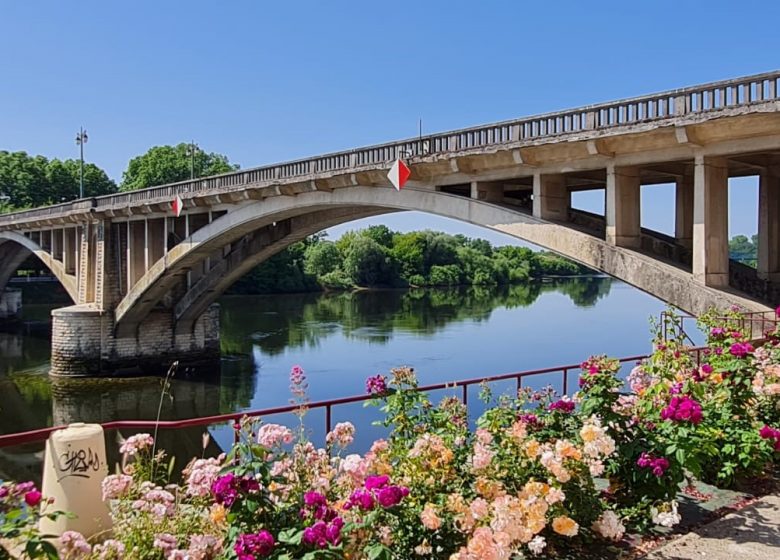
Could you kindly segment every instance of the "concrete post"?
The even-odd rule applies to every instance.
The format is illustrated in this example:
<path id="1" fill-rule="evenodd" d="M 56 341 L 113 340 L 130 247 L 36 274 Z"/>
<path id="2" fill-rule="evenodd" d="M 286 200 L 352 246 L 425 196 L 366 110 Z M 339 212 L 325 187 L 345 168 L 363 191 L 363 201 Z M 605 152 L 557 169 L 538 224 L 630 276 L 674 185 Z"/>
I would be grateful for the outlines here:
<path id="1" fill-rule="evenodd" d="M 772 281 L 780 281 L 780 175 L 767 169 L 762 172 L 759 177 L 758 253 L 757 266 L 757 273 L 760 278 Z"/>
<path id="2" fill-rule="evenodd" d="M 480 200 L 487 202 L 502 202 L 504 196 L 503 185 L 495 183 L 477 182 L 471 182 L 471 199 Z"/>
<path id="3" fill-rule="evenodd" d="M 535 173 L 533 180 L 533 215 L 538 218 L 549 220 L 568 221 L 568 209 L 570 205 L 570 194 L 567 189 L 565 177 L 559 174 L 547 174 Z"/>
<path id="4" fill-rule="evenodd" d="M 675 237 L 678 244 L 688 248 L 692 248 L 693 240 L 693 205 L 694 191 L 693 176 L 686 175 L 676 181 L 675 225 Z"/>
<path id="5" fill-rule="evenodd" d="M 635 167 L 617 167 L 611 164 L 607 170 L 606 197 L 606 241 L 610 244 L 623 247 L 636 248 L 640 247 L 640 211 L 641 211 L 639 170 Z"/>
<path id="6" fill-rule="evenodd" d="M 696 281 L 708 286 L 717 287 L 729 286 L 728 221 L 728 172 L 727 161 L 723 158 L 712 158 L 697 156 L 695 160 L 694 187 L 693 250 L 693 276 Z"/>

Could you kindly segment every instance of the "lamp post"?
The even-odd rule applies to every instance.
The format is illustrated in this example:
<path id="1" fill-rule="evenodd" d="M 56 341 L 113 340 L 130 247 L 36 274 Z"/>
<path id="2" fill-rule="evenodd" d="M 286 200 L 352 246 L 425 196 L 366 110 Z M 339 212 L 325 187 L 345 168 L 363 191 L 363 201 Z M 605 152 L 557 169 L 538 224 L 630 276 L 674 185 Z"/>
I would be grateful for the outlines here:
<path id="1" fill-rule="evenodd" d="M 84 150 L 83 145 L 87 142 L 88 138 L 86 130 L 81 127 L 79 132 L 76 137 L 76 143 L 80 148 L 80 185 L 79 198 L 82 199 L 84 198 L 83 178 L 84 154 Z"/>
<path id="2" fill-rule="evenodd" d="M 192 140 L 187 149 L 186 155 L 190 157 L 190 162 L 191 180 L 194 180 L 195 176 L 195 156 L 199 149 L 197 145 Z"/>

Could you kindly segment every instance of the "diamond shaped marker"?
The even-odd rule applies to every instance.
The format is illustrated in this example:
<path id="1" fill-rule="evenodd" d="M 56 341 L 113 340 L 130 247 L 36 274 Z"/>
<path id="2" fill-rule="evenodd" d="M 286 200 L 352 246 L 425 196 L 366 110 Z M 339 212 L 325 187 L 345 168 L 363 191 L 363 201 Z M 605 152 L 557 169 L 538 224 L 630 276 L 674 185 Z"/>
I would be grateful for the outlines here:
<path id="1" fill-rule="evenodd" d="M 410 169 L 403 160 L 397 158 L 387 175 L 396 190 L 400 191 L 407 181 L 411 173 Z"/>

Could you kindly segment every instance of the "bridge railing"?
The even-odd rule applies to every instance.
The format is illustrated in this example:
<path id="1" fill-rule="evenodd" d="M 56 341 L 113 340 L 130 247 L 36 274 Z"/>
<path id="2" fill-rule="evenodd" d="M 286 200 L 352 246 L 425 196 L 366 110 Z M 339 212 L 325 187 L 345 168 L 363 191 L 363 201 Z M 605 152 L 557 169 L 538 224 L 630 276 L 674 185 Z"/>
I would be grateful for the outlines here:
<path id="1" fill-rule="evenodd" d="M 678 89 L 665 92 L 447 132 L 260 167 L 135 191 L 110 195 L 0 216 L 0 226 L 16 221 L 59 216 L 70 213 L 128 206 L 153 201 L 170 200 L 179 195 L 228 188 L 239 188 L 252 184 L 259 184 L 387 164 L 400 157 L 411 158 L 434 154 L 450 153 L 501 144 L 531 142 L 564 135 L 645 123 L 780 100 L 780 70 L 755 75 Z"/>

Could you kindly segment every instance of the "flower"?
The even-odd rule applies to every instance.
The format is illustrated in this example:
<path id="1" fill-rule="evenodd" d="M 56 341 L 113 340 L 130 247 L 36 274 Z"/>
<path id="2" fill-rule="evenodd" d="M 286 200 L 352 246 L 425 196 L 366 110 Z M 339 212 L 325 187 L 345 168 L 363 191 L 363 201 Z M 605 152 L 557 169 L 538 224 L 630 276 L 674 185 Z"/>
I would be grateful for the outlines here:
<path id="1" fill-rule="evenodd" d="M 668 504 L 662 504 L 660 509 L 655 507 L 651 508 L 651 520 L 658 525 L 670 528 L 680 523 L 681 517 L 678 513 L 677 508 L 678 506 L 676 501 L 673 501 Z"/>
<path id="2" fill-rule="evenodd" d="M 571 400 L 566 397 L 552 403 L 548 406 L 548 410 L 553 411 L 560 411 L 566 413 L 570 413 L 574 411 L 575 407 L 575 403 Z"/>
<path id="3" fill-rule="evenodd" d="M 541 554 L 546 546 L 546 541 L 543 536 L 537 535 L 527 544 L 529 550 L 532 554 L 537 555 Z"/>
<path id="4" fill-rule="evenodd" d="M 238 560 L 255 560 L 259 557 L 267 557 L 273 552 L 275 545 L 275 540 L 272 534 L 266 530 L 261 530 L 260 532 L 252 534 L 240 534 L 234 547 Z"/>
<path id="5" fill-rule="evenodd" d="M 115 475 L 110 475 L 103 479 L 101 485 L 103 501 L 117 499 L 126 494 L 132 484 L 133 479 L 131 476 L 123 474 L 117 474 Z"/>
<path id="6" fill-rule="evenodd" d="M 81 533 L 74 531 L 66 531 L 58 538 L 63 557 L 67 558 L 83 556 L 89 555 L 92 551 L 92 548 Z"/>
<path id="7" fill-rule="evenodd" d="M 177 540 L 175 536 L 167 533 L 161 533 L 156 535 L 153 542 L 153 546 L 162 550 L 163 554 L 167 557 L 170 552 L 177 548 Z"/>
<path id="8" fill-rule="evenodd" d="M 198 459 L 192 462 L 184 471 L 184 475 L 186 476 L 187 494 L 191 496 L 200 497 L 205 497 L 209 495 L 214 481 L 218 478 L 225 455 L 221 454 L 216 458 Z"/>
<path id="9" fill-rule="evenodd" d="M 442 522 L 436 511 L 435 505 L 427 503 L 420 515 L 421 521 L 426 528 L 433 531 L 438 530 L 441 526 Z"/>
<path id="10" fill-rule="evenodd" d="M 32 490 L 25 493 L 24 498 L 25 503 L 30 507 L 35 507 L 41 502 L 42 496 L 41 492 L 37 490 Z"/>
<path id="11" fill-rule="evenodd" d="M 261 445 L 269 449 L 286 444 L 293 442 L 293 432 L 288 428 L 284 426 L 276 424 L 265 424 L 259 429 L 257 437 L 257 442 Z"/>
<path id="12" fill-rule="evenodd" d="M 699 424 L 702 420 L 702 407 L 697 401 L 688 396 L 676 396 L 672 398 L 668 406 L 661 411 L 661 418 L 665 420 L 670 420 L 678 422 L 689 422 L 695 425 Z"/>
<path id="13" fill-rule="evenodd" d="M 750 353 L 754 351 L 753 346 L 749 343 L 740 343 L 738 342 L 731 345 L 729 352 L 734 356 L 740 358 L 744 358 Z"/>
<path id="14" fill-rule="evenodd" d="M 564 536 L 572 537 L 577 535 L 579 526 L 574 520 L 566 516 L 560 516 L 553 518 L 552 527 L 555 532 Z"/>
<path id="15" fill-rule="evenodd" d="M 222 542 L 213 535 L 192 535 L 190 538 L 190 544 L 187 550 L 187 560 L 214 560 L 222 553 Z"/>
<path id="16" fill-rule="evenodd" d="M 131 436 L 122 443 L 119 450 L 123 455 L 130 456 L 136 455 L 137 453 L 153 446 L 154 444 L 154 439 L 149 433 L 142 433 Z"/>
<path id="17" fill-rule="evenodd" d="M 377 395 L 377 396 L 385 394 L 387 391 L 387 384 L 386 379 L 382 374 L 378 374 L 367 378 L 365 384 L 367 393 L 373 395 Z"/>
<path id="18" fill-rule="evenodd" d="M 637 460 L 636 464 L 641 468 L 650 469 L 656 477 L 661 477 L 670 466 L 669 460 L 664 457 L 654 457 L 653 455 L 643 452 Z"/>
<path id="19" fill-rule="evenodd" d="M 615 512 L 611 510 L 605 510 L 602 514 L 592 525 L 592 529 L 597 533 L 603 537 L 615 541 L 620 540 L 625 532 L 625 528 L 624 526 Z"/>
<path id="20" fill-rule="evenodd" d="M 780 451 L 780 429 L 776 429 L 771 427 L 767 425 L 765 425 L 759 430 L 759 434 L 761 438 L 769 440 L 773 440 L 774 446 L 775 451 Z"/>
<path id="21" fill-rule="evenodd" d="M 354 439 L 355 429 L 354 425 L 349 422 L 343 422 L 337 424 L 332 431 L 326 435 L 326 443 L 329 445 L 333 445 L 334 443 L 343 449 L 350 445 Z"/>
<path id="22" fill-rule="evenodd" d="M 114 539 L 108 539 L 103 542 L 94 546 L 93 549 L 93 554 L 97 555 L 98 560 L 119 560 L 124 558 L 125 548 L 123 543 Z"/>

